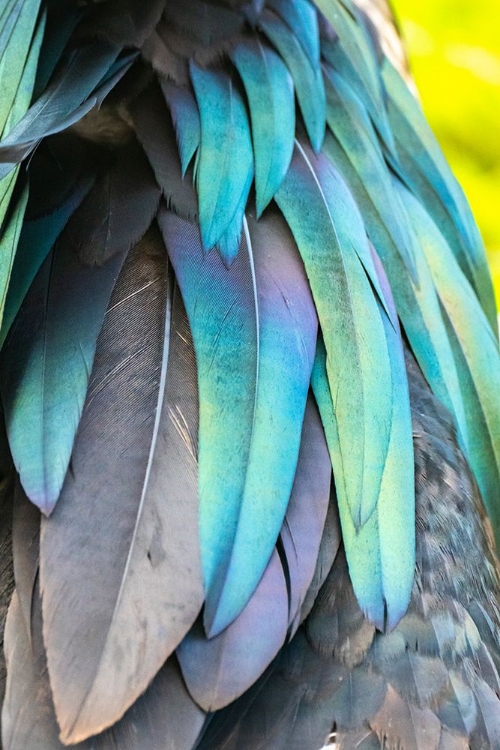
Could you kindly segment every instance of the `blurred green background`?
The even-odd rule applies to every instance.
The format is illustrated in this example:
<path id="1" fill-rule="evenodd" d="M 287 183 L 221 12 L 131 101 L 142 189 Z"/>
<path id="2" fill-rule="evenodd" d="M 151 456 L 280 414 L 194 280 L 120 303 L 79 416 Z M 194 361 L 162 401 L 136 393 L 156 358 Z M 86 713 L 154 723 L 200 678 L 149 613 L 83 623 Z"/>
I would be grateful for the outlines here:
<path id="1" fill-rule="evenodd" d="M 394 8 L 401 23 L 410 54 L 412 68 L 427 116 L 470 202 L 487 247 L 497 295 L 497 304 L 500 309 L 500 0 L 393 0 Z"/>

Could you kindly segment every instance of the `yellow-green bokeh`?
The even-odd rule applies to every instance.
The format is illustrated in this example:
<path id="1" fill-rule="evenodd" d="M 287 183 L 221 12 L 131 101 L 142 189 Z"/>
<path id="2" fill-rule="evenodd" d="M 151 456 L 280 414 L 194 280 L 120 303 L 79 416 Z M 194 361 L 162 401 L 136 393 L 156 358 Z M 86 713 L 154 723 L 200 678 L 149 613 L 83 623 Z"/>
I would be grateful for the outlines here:
<path id="1" fill-rule="evenodd" d="M 412 67 L 426 114 L 452 166 L 468 197 L 481 230 L 487 247 L 494 279 L 498 303 L 500 308 L 500 0 L 394 0 L 395 10 L 400 19 L 410 52 Z"/>

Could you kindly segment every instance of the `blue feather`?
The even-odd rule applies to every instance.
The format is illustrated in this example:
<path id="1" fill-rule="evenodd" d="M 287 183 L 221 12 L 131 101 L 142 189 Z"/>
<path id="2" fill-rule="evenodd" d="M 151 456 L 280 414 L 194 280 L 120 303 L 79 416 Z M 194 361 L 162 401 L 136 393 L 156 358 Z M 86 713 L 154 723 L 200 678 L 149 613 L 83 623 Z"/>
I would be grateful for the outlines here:
<path id="1" fill-rule="evenodd" d="M 102 267 L 84 268 L 70 248 L 60 242 L 42 264 L 12 328 L 4 355 L 8 368 L 3 367 L 2 388 L 9 442 L 15 465 L 27 495 L 48 516 L 53 509 L 63 484 L 88 385 L 98 335 L 113 286 L 124 256 L 116 256 Z M 25 320 L 29 322 L 30 327 L 26 329 Z M 33 328 L 33 320 L 39 324 Z"/>
<path id="2" fill-rule="evenodd" d="M 320 67 L 313 67 L 297 37 L 281 19 L 270 12 L 265 11 L 260 18 L 260 24 L 263 30 L 280 54 L 288 67 L 292 75 L 299 104 L 304 120 L 308 135 L 314 150 L 319 151 L 323 141 L 325 130 L 325 110 L 326 106 L 324 84 Z"/>
<path id="3" fill-rule="evenodd" d="M 199 203 L 199 218 L 203 243 L 206 250 L 214 248 L 224 236 L 223 258 L 230 264 L 238 252 L 239 240 L 241 236 L 243 215 L 254 174 L 252 145 L 249 124 L 244 103 L 231 78 L 222 72 L 204 69 L 192 62 L 190 70 L 201 119 L 201 144 L 197 174 L 197 183 Z M 236 225 L 231 226 L 236 217 Z M 227 235 L 230 226 L 232 231 Z"/>
<path id="4" fill-rule="evenodd" d="M 272 199 L 284 179 L 292 157 L 295 128 L 295 113 L 293 79 L 279 56 L 271 49 L 257 40 L 250 40 L 238 44 L 232 53 L 232 59 L 242 79 L 249 102 L 254 149 L 257 216 L 259 217 Z"/>
<path id="5" fill-rule="evenodd" d="M 302 423 L 314 354 L 317 325 L 316 315 L 302 266 L 286 225 L 269 212 L 258 223 L 251 220 L 236 260 L 228 269 L 217 252 L 203 254 L 198 228 L 169 213 L 160 215 L 160 222 L 185 303 L 192 330 L 197 359 L 200 393 L 200 534 L 206 592 L 205 627 L 210 637 L 219 633 L 241 612 L 255 589 L 269 560 L 284 518 L 294 479 L 300 443 Z"/>

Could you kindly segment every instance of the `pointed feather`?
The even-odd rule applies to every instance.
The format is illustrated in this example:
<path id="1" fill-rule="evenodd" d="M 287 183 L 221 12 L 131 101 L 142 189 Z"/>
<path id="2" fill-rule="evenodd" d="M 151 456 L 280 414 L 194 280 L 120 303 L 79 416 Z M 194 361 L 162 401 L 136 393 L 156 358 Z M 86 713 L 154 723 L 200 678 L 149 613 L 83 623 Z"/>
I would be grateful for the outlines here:
<path id="1" fill-rule="evenodd" d="M 389 151 L 394 150 L 394 138 L 388 121 L 379 66 L 367 33 L 359 16 L 355 17 L 337 0 L 318 0 L 317 6 L 325 16 L 338 36 L 333 39 L 322 39 L 322 53 L 325 59 L 336 71 L 342 75 L 356 94 L 364 103 L 376 127 Z"/>
<path id="2" fill-rule="evenodd" d="M 236 236 L 228 243 L 223 256 L 227 263 L 232 262 L 237 253 L 241 234 L 243 216 L 254 173 L 252 147 L 249 124 L 243 100 L 230 77 L 221 72 L 206 70 L 191 62 L 190 73 L 201 116 L 201 144 L 197 174 L 197 183 L 200 211 L 200 224 L 204 247 L 208 250 L 216 246 L 228 229 L 236 214 L 240 218 Z"/>
<path id="3" fill-rule="evenodd" d="M 17 246 L 5 301 L 4 313 L 0 333 L 0 347 L 4 343 L 11 326 L 32 283 L 41 266 L 70 217 L 85 197 L 92 186 L 93 175 L 83 173 L 77 181 L 69 196 L 64 199 L 61 204 L 48 214 L 32 219 L 28 218 L 24 221 Z"/>
<path id="4" fill-rule="evenodd" d="M 168 208 L 172 208 L 177 213 L 186 218 L 195 219 L 198 214 L 198 200 L 189 171 L 187 175 L 183 174 L 177 146 L 173 124 L 160 89 L 156 85 L 152 85 L 141 94 L 131 105 L 131 112 L 137 137 L 147 156 L 156 178 L 157 183 L 161 188 Z"/>
<path id="5" fill-rule="evenodd" d="M 38 58 L 44 30 L 45 18 L 44 13 L 38 18 L 40 0 L 19 0 L 7 3 L 0 24 L 0 88 L 2 95 L 0 106 L 0 134 L 5 136 L 25 113 L 31 101 Z"/>
<path id="6" fill-rule="evenodd" d="M 344 538 L 353 583 L 360 605 L 372 621 L 382 626 L 387 606 L 390 628 L 401 618 L 407 608 L 413 577 L 414 554 L 413 491 L 406 478 L 412 473 L 413 460 L 408 393 L 400 338 L 376 299 L 353 246 L 367 241 L 364 235 L 352 235 L 357 215 L 349 198 L 339 199 L 346 186 L 320 158 L 314 164 L 304 151 L 297 150 L 288 177 L 276 198 L 296 237 L 309 277 L 326 346 L 327 391 L 316 395 L 332 458 Z M 304 214 L 308 217 L 307 224 L 301 220 Z"/>
<path id="7" fill-rule="evenodd" d="M 335 559 L 341 543 L 341 535 L 340 524 L 336 499 L 332 487 L 332 496 L 328 507 L 323 534 L 317 559 L 314 575 L 308 590 L 298 617 L 292 629 L 292 633 L 295 634 L 298 624 L 302 623 L 310 613 L 318 594 L 330 571 Z"/>
<path id="8" fill-rule="evenodd" d="M 500 409 L 498 403 L 498 384 L 500 376 L 500 355 L 497 341 L 474 293 L 445 240 L 430 217 L 409 191 L 398 185 L 398 189 L 427 260 L 440 298 L 448 317 L 458 345 L 470 374 L 473 389 L 465 403 L 470 437 L 478 435 L 474 426 L 484 421 L 491 446 L 490 450 L 484 451 L 484 437 L 478 441 L 469 440 L 469 459 L 477 480 L 497 538 L 500 533 L 500 505 L 498 501 L 498 485 L 500 474 Z M 470 328 L 474 320 L 474 329 Z"/>
<path id="9" fill-rule="evenodd" d="M 440 226 L 454 252 L 463 271 L 475 288 L 493 330 L 497 331 L 497 319 L 491 279 L 488 267 L 484 245 L 463 192 L 453 175 L 429 126 L 417 102 L 401 77 L 387 59 L 381 69 L 388 96 L 388 110 L 404 168 L 404 177 L 420 199 L 427 197 L 427 184 L 431 186 L 436 195 L 426 202 L 426 207 L 434 221 Z M 448 225 L 450 218 L 454 225 L 454 229 Z"/>
<path id="10" fill-rule="evenodd" d="M 28 635 L 28 628 L 19 604 L 17 592 L 13 596 L 7 620 L 6 639 L 6 648 L 9 671 L 6 697 L 2 713 L 3 735 L 3 747 L 7 750 L 65 750 L 59 739 L 59 729 L 54 712 L 43 644 L 39 594 L 37 590 L 31 628 L 34 635 L 32 640 Z M 182 681 L 177 663 L 174 658 L 164 665 L 146 692 L 111 730 L 75 746 L 75 750 L 141 750 L 146 747 L 150 750 L 192 750 L 203 723 L 204 714 L 191 700 Z"/>
<path id="11" fill-rule="evenodd" d="M 463 446 L 467 447 L 468 436 L 463 403 L 456 367 L 429 269 L 410 229 L 406 227 L 405 234 L 411 244 L 414 262 L 419 264 L 416 269 L 418 281 L 413 280 L 400 254 L 400 241 L 395 238 L 393 226 L 394 221 L 401 222 L 402 211 L 398 197 L 394 193 L 379 154 L 364 131 L 358 128 L 353 136 L 354 120 L 345 121 L 340 116 L 332 120 L 335 111 L 329 109 L 329 120 L 336 133 L 336 138 L 327 135 L 325 143 L 325 153 L 346 180 L 362 212 L 369 236 L 384 265 L 404 329 L 419 363 L 434 392 L 454 415 Z"/>
<path id="12" fill-rule="evenodd" d="M 314 399 L 309 396 L 303 423 L 301 444 L 296 472 L 290 500 L 280 536 L 286 558 L 286 571 L 289 581 L 290 591 L 289 624 L 293 623 L 303 604 L 314 574 L 326 518 L 330 495 L 331 465 L 324 433 Z"/>
<path id="13" fill-rule="evenodd" d="M 259 217 L 272 199 L 284 179 L 292 157 L 295 126 L 295 112 L 293 80 L 278 54 L 257 39 L 237 44 L 232 54 L 232 59 L 242 79 L 249 102 L 252 128 L 255 165 L 255 176 L 257 215 Z"/>
<path id="14" fill-rule="evenodd" d="M 196 368 L 189 333 L 178 294 L 170 289 L 167 277 L 167 261 L 158 231 L 151 230 L 129 256 L 113 294 L 100 337 L 85 407 L 60 502 L 53 516 L 41 526 L 41 581 L 43 589 L 44 633 L 54 702 L 63 741 L 76 743 L 116 722 L 143 691 L 196 619 L 203 600 L 197 528 L 196 452 L 197 416 Z"/>
<path id="15" fill-rule="evenodd" d="M 277 201 L 295 235 L 310 281 L 328 354 L 327 362 L 331 392 L 334 397 L 340 440 L 334 470 L 346 485 L 344 498 L 357 528 L 368 520 L 376 505 L 381 479 L 380 469 L 385 459 L 389 438 L 390 424 L 386 417 L 390 411 L 391 395 L 389 364 L 382 324 L 370 283 L 354 248 L 360 246 L 369 253 L 362 223 L 345 185 L 324 157 L 316 160 L 298 146 L 286 181 L 277 195 Z M 344 465 L 344 459 L 353 463 Z"/>
<path id="16" fill-rule="evenodd" d="M 189 165 L 200 145 L 201 133 L 200 114 L 194 96 L 188 88 L 174 85 L 168 81 L 160 80 L 162 91 L 169 106 L 177 138 L 182 169 L 183 178 Z"/>
<path id="17" fill-rule="evenodd" d="M 133 141 L 124 147 L 116 150 L 109 167 L 96 183 L 69 221 L 65 234 L 65 242 L 69 243 L 84 264 L 101 266 L 116 255 L 125 253 L 140 240 L 149 227 L 158 207 L 161 193 L 145 155 L 138 143 Z"/>
<path id="18" fill-rule="evenodd" d="M 322 75 L 320 67 L 312 65 L 299 41 L 299 37 L 296 32 L 292 32 L 286 24 L 276 15 L 268 11 L 264 11 L 260 17 L 259 22 L 264 32 L 273 44 L 283 59 L 289 69 L 292 76 L 299 104 L 310 140 L 314 150 L 319 151 L 323 141 L 325 130 L 325 93 Z M 309 33 L 304 30 L 304 37 Z"/>
<path id="19" fill-rule="evenodd" d="M 1 380 L 9 441 L 15 464 L 28 497 L 46 514 L 50 514 L 58 498 L 69 463 L 73 442 L 83 407 L 97 339 L 107 305 L 123 259 L 123 254 L 99 269 L 84 268 L 66 242 L 61 241 L 42 265 L 13 327 L 4 353 Z"/>
<path id="20" fill-rule="evenodd" d="M 298 40 L 307 56 L 312 67 L 317 68 L 320 62 L 319 33 L 317 15 L 317 11 L 308 0 L 294 0 L 292 3 L 287 0 L 271 0 L 266 6 L 272 8 L 283 21 L 287 24 Z"/>
<path id="21" fill-rule="evenodd" d="M 11 215 L 1 228 L 0 232 L 0 319 L 3 323 L 3 318 L 8 291 L 9 282 L 11 277 L 13 264 L 21 233 L 22 224 L 28 199 L 28 189 L 26 185 L 13 208 Z"/>
<path id="22" fill-rule="evenodd" d="M 259 584 L 248 603 L 236 619 L 218 635 L 207 640 L 201 622 L 193 628 L 180 645 L 177 652 L 184 679 L 191 695 L 198 705 L 206 711 L 215 711 L 231 703 L 253 685 L 276 655 L 285 640 L 288 623 L 288 598 L 286 581 L 279 555 L 274 551 Z"/>
<path id="23" fill-rule="evenodd" d="M 193 333 L 198 363 L 201 411 L 200 422 L 200 524 L 206 588 L 205 625 L 210 635 L 215 635 L 234 619 L 245 605 L 256 586 L 270 557 L 283 520 L 293 484 L 316 335 L 316 316 L 301 263 L 285 225 L 273 213 L 259 222 L 249 220 L 249 230 L 235 262 L 227 269 L 217 253 L 211 252 L 204 257 L 197 227 L 169 214 L 163 214 L 159 220 L 184 298 Z"/>

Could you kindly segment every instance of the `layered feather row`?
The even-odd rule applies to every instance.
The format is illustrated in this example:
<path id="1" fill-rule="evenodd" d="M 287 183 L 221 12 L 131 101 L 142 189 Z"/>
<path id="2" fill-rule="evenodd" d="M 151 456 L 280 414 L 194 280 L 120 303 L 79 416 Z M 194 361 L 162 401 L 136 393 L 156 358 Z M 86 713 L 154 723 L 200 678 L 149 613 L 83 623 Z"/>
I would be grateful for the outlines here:
<path id="1" fill-rule="evenodd" d="M 24 492 L 42 510 L 39 575 L 26 576 L 11 607 L 8 635 L 11 664 L 33 626 L 37 632 L 36 658 L 48 673 L 62 743 L 79 743 L 113 725 L 147 688 L 162 683 L 161 665 L 179 681 L 179 667 L 191 696 L 184 699 L 197 728 L 204 712 L 219 709 L 235 700 L 257 680 L 310 611 L 338 549 L 331 502 L 337 502 L 350 578 L 362 613 L 380 630 L 393 629 L 407 611 L 414 579 L 415 543 L 412 424 L 403 347 L 404 334 L 431 388 L 452 414 L 461 445 L 472 466 L 497 535 L 499 531 L 500 409 L 494 391 L 500 369 L 491 285 L 480 240 L 466 204 L 402 79 L 383 55 L 350 1 L 275 0 L 231 9 L 194 0 L 182 4 L 153 2 L 146 15 L 131 0 L 124 7 L 113 0 L 88 9 L 78 24 L 69 12 L 63 36 L 47 33 L 40 52 L 41 93 L 29 110 L 12 103 L 0 143 L 0 177 L 14 197 L 3 216 L 1 246 L 10 266 L 4 273 L 1 384 L 11 450 Z M 44 16 L 41 12 L 15 81 L 33 80 Z M 32 192 L 21 231 L 27 195 L 21 183 L 14 189 L 17 166 L 40 142 L 29 169 Z M 16 0 L 0 21 L 21 28 L 15 9 L 36 17 L 36 4 Z M 12 728 L 18 697 L 11 686 L 5 713 Z M 52 4 L 46 24 L 53 32 L 61 17 Z M 55 173 L 50 195 L 42 195 L 49 169 Z M 34 602 L 26 616 L 21 597 Z"/>

